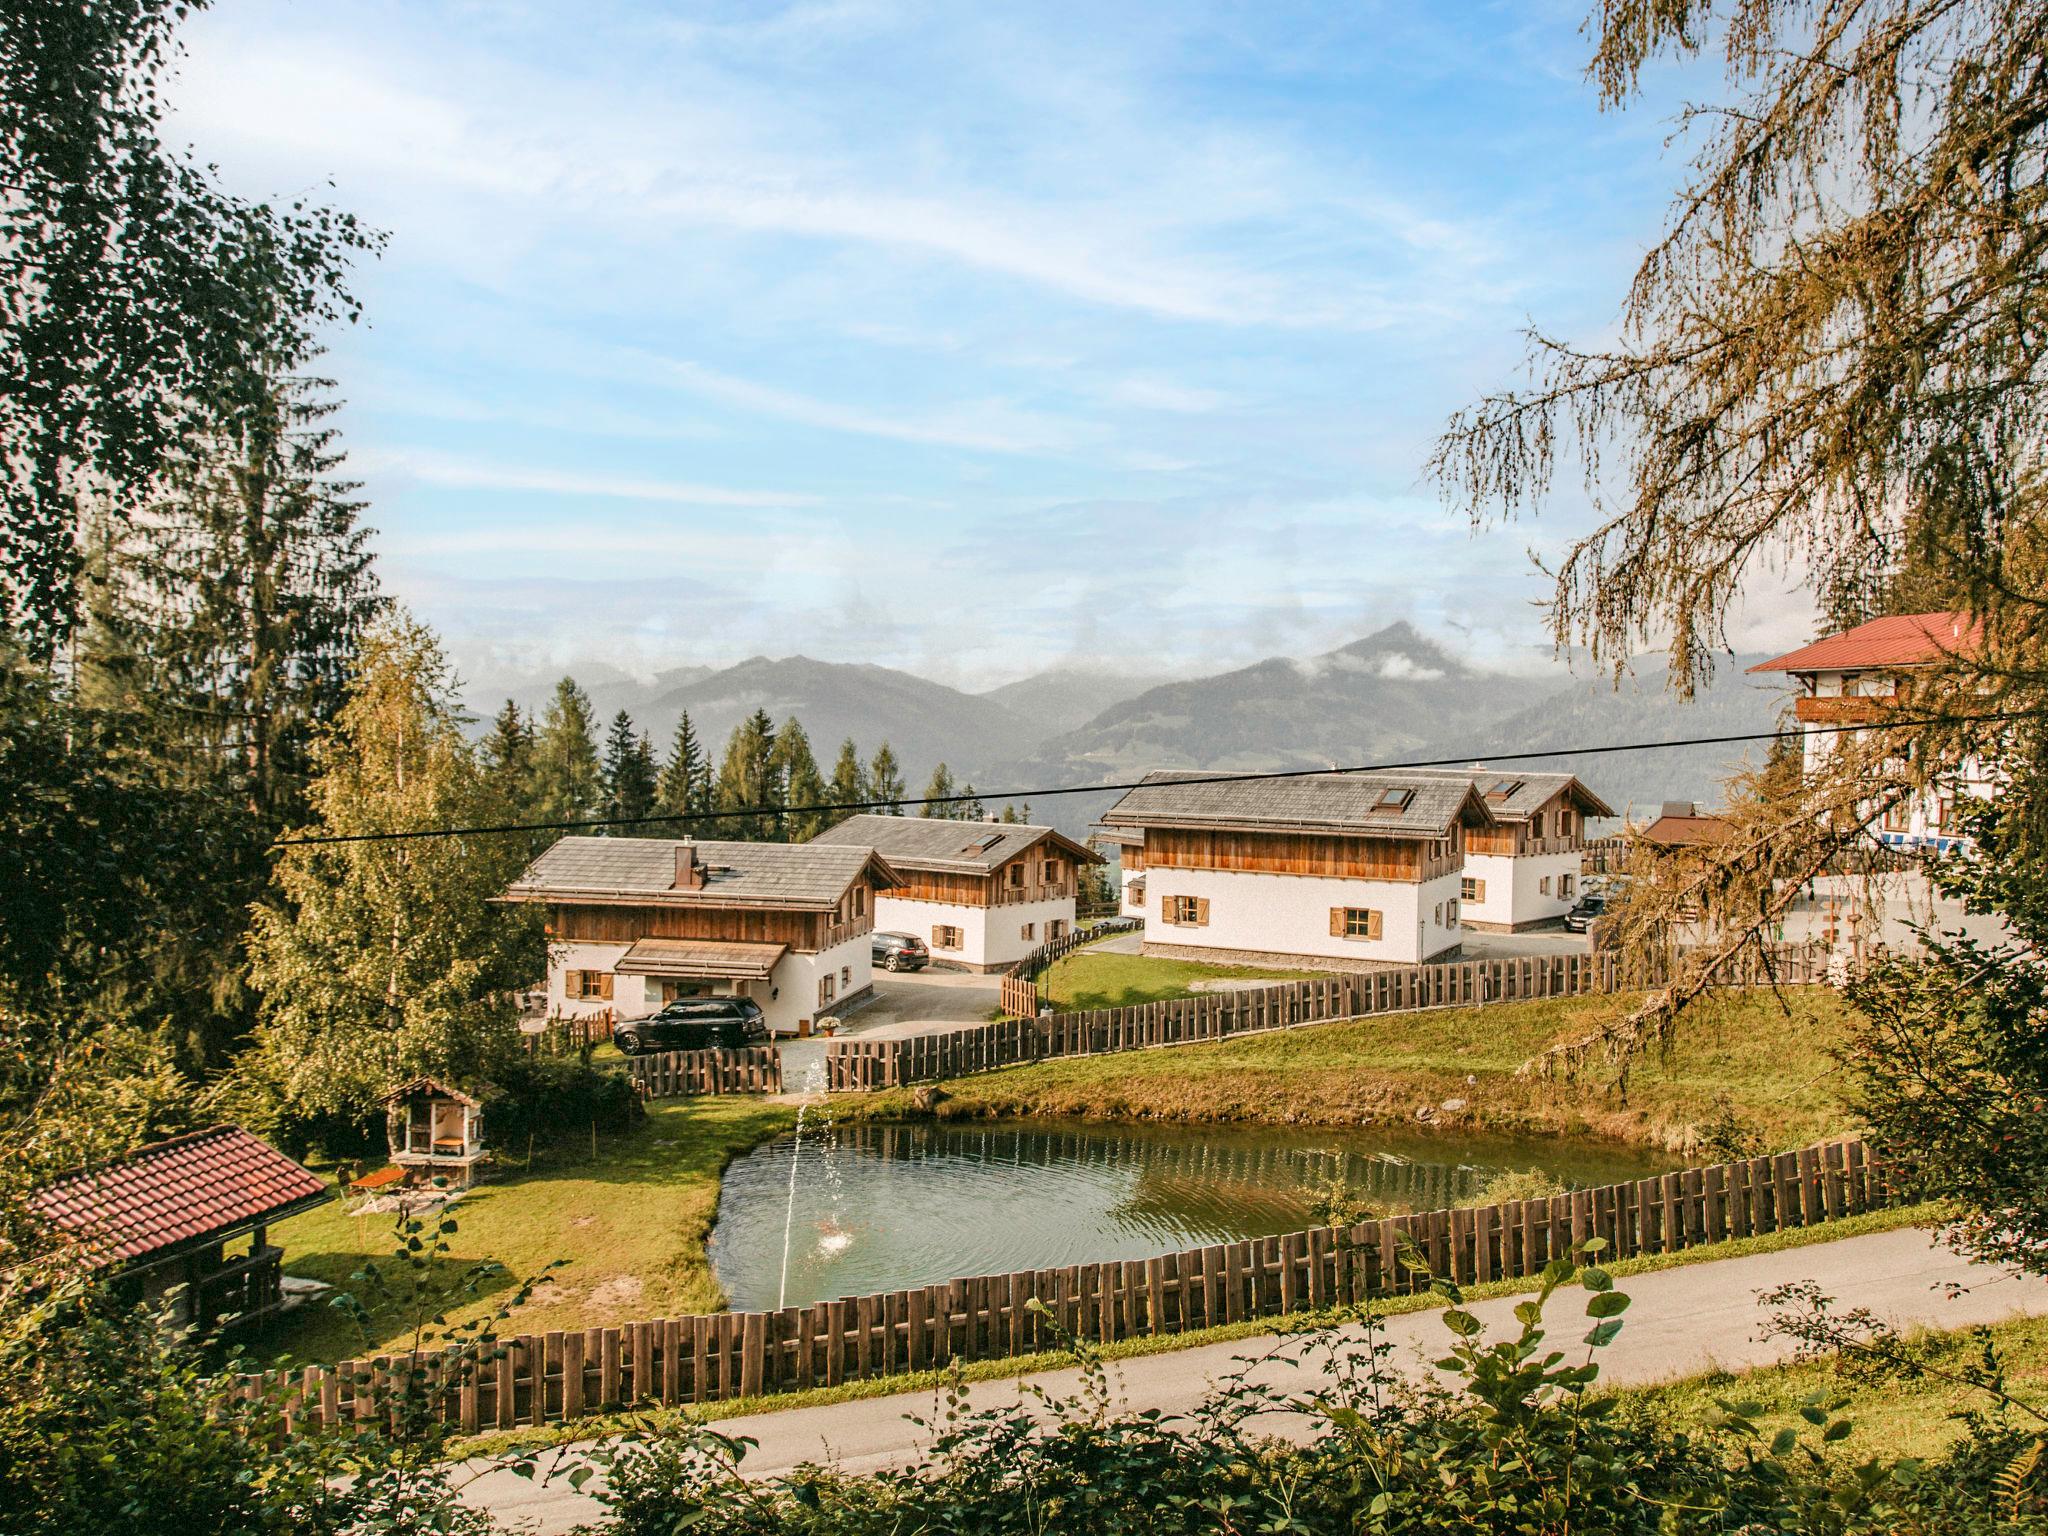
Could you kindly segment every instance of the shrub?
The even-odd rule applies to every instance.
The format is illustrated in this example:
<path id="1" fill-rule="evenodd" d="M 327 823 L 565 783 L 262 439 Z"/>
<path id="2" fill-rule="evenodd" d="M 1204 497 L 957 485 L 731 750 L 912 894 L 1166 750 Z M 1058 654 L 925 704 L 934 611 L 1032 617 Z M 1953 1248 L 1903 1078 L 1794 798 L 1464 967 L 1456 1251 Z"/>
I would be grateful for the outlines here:
<path id="1" fill-rule="evenodd" d="M 507 1152 L 531 1138 L 543 1144 L 573 1134 L 585 1132 L 593 1124 L 609 1130 L 625 1129 L 641 1112 L 640 1101 L 631 1081 L 621 1072 L 595 1067 L 585 1058 L 562 1058 L 520 1053 L 505 1060 L 494 1070 L 492 1087 L 486 1098 L 485 1125 L 492 1144 Z"/>

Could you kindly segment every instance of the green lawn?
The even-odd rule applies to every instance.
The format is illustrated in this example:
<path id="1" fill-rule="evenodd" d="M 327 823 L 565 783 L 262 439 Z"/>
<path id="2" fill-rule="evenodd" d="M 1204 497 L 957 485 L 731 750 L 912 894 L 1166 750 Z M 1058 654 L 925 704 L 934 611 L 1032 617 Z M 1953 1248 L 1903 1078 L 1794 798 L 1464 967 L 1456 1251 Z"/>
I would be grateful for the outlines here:
<path id="1" fill-rule="evenodd" d="M 1516 1075 L 1518 1067 L 1544 1045 L 1630 1007 L 1638 998 L 1620 995 L 1383 1015 L 1199 1045 L 1051 1061 L 945 1083 L 948 1115 L 1032 1115 L 1332 1124 L 1414 1123 L 1426 1107 L 1436 1123 L 1548 1134 L 1593 1134 L 1691 1152 L 1718 1122 L 1779 1150 L 1852 1129 L 1831 1050 L 1844 1038 L 1846 1007 L 1824 987 L 1725 994 L 1686 1011 L 1668 1052 L 1637 1062 L 1624 1096 L 1609 1069 L 1576 1083 L 1552 1085 Z M 907 1094 L 885 1094 L 863 1107 L 882 1118 L 909 1113 Z"/>
<path id="2" fill-rule="evenodd" d="M 1873 1377 L 1863 1364 L 1848 1359 L 1766 1367 L 1741 1374 L 1716 1372 L 1650 1388 L 1630 1389 L 1616 1395 L 1646 1402 L 1682 1423 L 1707 1424 L 1717 1413 L 1715 1399 L 1756 1402 L 1767 1409 L 1765 1441 L 1782 1428 L 1793 1428 L 1812 1444 L 1816 1433 L 1799 1417 L 1798 1408 L 1806 1395 L 1819 1391 L 1850 1400 L 1840 1411 L 1855 1426 L 1842 1448 L 1852 1459 L 1938 1456 L 1965 1432 L 1956 1415 L 1970 1409 L 1990 1411 L 1992 1399 L 1968 1387 L 1923 1377 L 1912 1381 Z M 2007 1370 L 2006 1390 L 2035 1409 L 2048 1409 L 2048 1317 L 2011 1320 L 1989 1329 Z M 1915 1334 L 1908 1342 L 1930 1366 L 1952 1372 L 1981 1360 L 1983 1339 L 1972 1330 Z"/>
<path id="3" fill-rule="evenodd" d="M 705 1242 L 715 1217 L 720 1175 L 731 1157 L 794 1123 L 793 1108 L 740 1096 L 658 1100 L 630 1134 L 600 1137 L 596 1161 L 577 1138 L 538 1157 L 532 1173 L 518 1172 L 517 1161 L 448 1209 L 457 1223 L 451 1270 L 492 1258 L 518 1277 L 533 1275 L 558 1258 L 567 1261 L 508 1326 L 518 1332 L 601 1325 L 649 1317 L 723 1309 L 724 1300 L 706 1259 Z M 387 1260 L 397 1240 L 390 1215 L 353 1217 L 336 1202 L 272 1228 L 272 1239 L 285 1249 L 285 1270 L 363 1293 L 349 1279 L 366 1257 Z M 253 1347 L 263 1356 L 285 1351 L 296 1362 L 325 1362 L 366 1352 L 363 1339 L 343 1313 L 319 1303 L 303 1308 Z M 368 1352 L 392 1346 L 407 1334 L 410 1318 L 388 1305 L 374 1314 Z M 495 1302 L 489 1294 L 454 1309 L 450 1320 L 489 1309 Z M 495 1294 L 513 1288 L 509 1278 L 491 1287 Z"/>
<path id="4" fill-rule="evenodd" d="M 1277 983 L 1319 978 L 1327 973 L 1238 965 L 1217 965 L 1090 949 L 1076 952 L 1055 963 L 1040 984 L 1040 997 L 1060 1011 L 1121 1007 L 1193 995 L 1192 983 L 1205 980 L 1265 979 Z"/>

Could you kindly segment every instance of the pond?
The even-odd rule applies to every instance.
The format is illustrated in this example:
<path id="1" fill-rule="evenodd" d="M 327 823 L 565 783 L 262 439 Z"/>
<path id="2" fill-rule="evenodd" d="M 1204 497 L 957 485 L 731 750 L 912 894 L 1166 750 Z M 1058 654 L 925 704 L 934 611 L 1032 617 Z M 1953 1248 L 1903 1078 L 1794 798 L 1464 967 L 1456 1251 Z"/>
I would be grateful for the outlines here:
<path id="1" fill-rule="evenodd" d="M 766 1310 L 965 1277 L 1130 1258 L 1312 1227 L 1314 1194 L 1339 1177 L 1370 1200 L 1423 1211 L 1468 1202 L 1503 1170 L 1537 1168 L 1581 1186 L 1636 1178 L 1674 1166 L 1670 1155 L 1613 1144 L 1455 1133 L 1015 1120 L 972 1124 L 857 1125 L 769 1142 L 736 1159 L 725 1174 L 709 1255 L 734 1310 Z"/>

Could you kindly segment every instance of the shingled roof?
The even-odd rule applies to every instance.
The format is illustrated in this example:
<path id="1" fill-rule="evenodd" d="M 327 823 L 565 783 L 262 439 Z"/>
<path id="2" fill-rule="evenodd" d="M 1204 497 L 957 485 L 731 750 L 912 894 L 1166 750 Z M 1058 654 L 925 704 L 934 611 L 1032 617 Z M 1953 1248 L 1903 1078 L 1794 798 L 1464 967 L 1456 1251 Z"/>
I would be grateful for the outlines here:
<path id="1" fill-rule="evenodd" d="M 41 1216 L 86 1241 L 106 1260 L 126 1262 L 212 1242 L 254 1225 L 278 1219 L 333 1197 L 320 1177 L 239 1127 L 225 1125 L 147 1146 L 128 1159 L 62 1177 L 32 1194 L 29 1205 Z"/>
<path id="2" fill-rule="evenodd" d="M 735 906 L 813 910 L 831 910 L 864 872 L 872 871 L 882 886 L 901 884 L 900 878 L 872 847 L 568 836 L 541 853 L 498 899 L 506 901 L 629 903 L 638 905 Z M 676 888 L 678 849 L 688 847 L 705 874 L 700 886 Z"/>
<path id="3" fill-rule="evenodd" d="M 1410 770 L 1466 780 L 1477 789 L 1495 818 L 1505 821 L 1523 821 L 1562 790 L 1567 790 L 1587 815 L 1610 817 L 1617 813 L 1573 774 L 1529 772 L 1514 768 L 1492 769 L 1477 765 L 1468 770 Z M 1505 792 L 1495 794 L 1496 786 Z"/>
<path id="4" fill-rule="evenodd" d="M 1749 673 L 1781 672 L 1794 673 L 1929 665 L 1957 653 L 1967 653 L 1983 645 L 1982 624 L 1959 611 L 1887 616 L 1820 639 L 1797 650 L 1750 667 Z"/>
<path id="5" fill-rule="evenodd" d="M 808 846 L 867 846 L 878 850 L 894 869 L 989 875 L 1040 843 L 1050 843 L 1083 863 L 1103 863 L 1100 855 L 1045 825 L 860 814 L 815 836 Z"/>
<path id="6" fill-rule="evenodd" d="M 1496 820 L 1468 776 L 1387 770 L 1277 778 L 1223 778 L 1189 769 L 1152 772 L 1105 813 L 1100 821 L 1107 828 L 1147 826 L 1340 833 L 1399 838 L 1442 838 L 1462 819 L 1468 827 L 1490 825 Z"/>

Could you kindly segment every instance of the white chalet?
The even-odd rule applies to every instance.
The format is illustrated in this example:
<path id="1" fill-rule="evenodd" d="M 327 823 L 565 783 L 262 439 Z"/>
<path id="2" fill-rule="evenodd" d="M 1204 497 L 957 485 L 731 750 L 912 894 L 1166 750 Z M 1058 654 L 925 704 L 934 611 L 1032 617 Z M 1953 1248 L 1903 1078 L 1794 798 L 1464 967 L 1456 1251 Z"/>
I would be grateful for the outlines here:
<path id="1" fill-rule="evenodd" d="M 1876 723 L 1886 711 L 1910 701 L 1913 676 L 1982 644 L 1982 628 L 1965 613 L 1937 612 L 1879 618 L 1749 668 L 1750 673 L 1788 673 L 1802 689 L 1794 700 L 1794 718 L 1805 727 L 1804 766 L 1814 771 L 1845 734 L 1842 727 Z M 1968 758 L 1953 775 L 1883 813 L 1871 833 L 1878 841 L 1898 849 L 1948 852 L 1964 843 L 1954 824 L 1958 796 L 1991 797 L 1998 787 L 1983 762 Z"/>
<path id="2" fill-rule="evenodd" d="M 1496 824 L 1467 832 L 1460 886 L 1460 916 L 1466 928 L 1487 932 L 1517 932 L 1560 920 L 1577 902 L 1587 817 L 1611 817 L 1616 813 L 1574 775 L 1475 768 L 1442 775 L 1469 783 L 1480 792 Z"/>
<path id="3" fill-rule="evenodd" d="M 810 847 L 860 846 L 874 848 L 898 875 L 898 883 L 877 895 L 875 928 L 907 933 L 927 942 L 936 963 L 982 972 L 1006 969 L 1043 943 L 1069 934 L 1075 924 L 1078 868 L 1103 862 L 1099 855 L 1048 826 L 1011 823 L 859 814 L 811 839 Z"/>
<path id="4" fill-rule="evenodd" d="M 549 847 L 498 899 L 547 905 L 549 949 L 547 1001 L 549 1016 L 635 1018 L 647 1016 L 678 996 L 747 995 L 760 1006 L 772 1031 L 789 1034 L 869 988 L 876 892 L 897 884 L 900 878 L 871 847 L 570 836 Z"/>
<path id="5" fill-rule="evenodd" d="M 1389 771 L 1278 779 L 1218 779 L 1206 774 L 1172 771 L 1151 773 L 1101 818 L 1105 834 L 1142 833 L 1142 844 L 1123 844 L 1126 895 L 1142 890 L 1145 953 L 1191 959 L 1357 970 L 1455 957 L 1462 940 L 1460 889 L 1468 835 L 1499 825 L 1469 776 Z"/>

